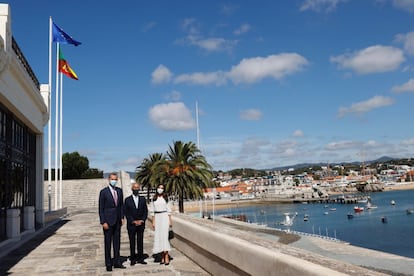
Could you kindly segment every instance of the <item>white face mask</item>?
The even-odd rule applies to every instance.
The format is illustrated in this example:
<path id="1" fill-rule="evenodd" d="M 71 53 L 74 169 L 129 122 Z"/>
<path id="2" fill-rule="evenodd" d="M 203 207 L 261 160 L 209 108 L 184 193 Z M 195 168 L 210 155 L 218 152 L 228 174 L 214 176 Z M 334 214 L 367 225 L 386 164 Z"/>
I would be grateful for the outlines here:
<path id="1" fill-rule="evenodd" d="M 162 194 L 164 190 L 165 189 L 159 188 L 158 187 L 157 192 L 158 194 Z"/>
<path id="2" fill-rule="evenodd" d="M 117 185 L 117 180 L 110 180 L 110 184 L 113 188 L 114 187 Z"/>

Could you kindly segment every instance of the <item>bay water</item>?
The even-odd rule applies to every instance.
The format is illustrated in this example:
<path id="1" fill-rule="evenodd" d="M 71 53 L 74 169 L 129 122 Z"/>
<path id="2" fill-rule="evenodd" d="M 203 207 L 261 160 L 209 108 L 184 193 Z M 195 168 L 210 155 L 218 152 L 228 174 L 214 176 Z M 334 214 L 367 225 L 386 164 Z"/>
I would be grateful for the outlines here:
<path id="1" fill-rule="evenodd" d="M 414 214 L 407 214 L 406 209 L 414 209 L 414 190 L 402 190 L 373 193 L 369 194 L 371 201 L 378 208 L 368 209 L 356 214 L 353 209 L 356 204 L 335 204 L 315 203 L 303 204 L 299 203 L 291 204 L 277 204 L 235 207 L 228 209 L 217 210 L 214 215 L 245 215 L 249 222 L 267 225 L 268 227 L 302 232 L 335 238 L 349 243 L 353 245 L 414 258 Z M 293 223 L 290 227 L 279 224 L 285 220 L 285 213 L 289 213 L 290 217 L 293 217 Z M 352 219 L 348 218 L 347 213 L 354 215 Z M 303 220 L 306 214 L 309 220 Z M 359 206 L 366 207 L 364 203 Z M 386 222 L 381 218 L 386 217 Z M 390 203 L 394 201 L 395 205 Z"/>

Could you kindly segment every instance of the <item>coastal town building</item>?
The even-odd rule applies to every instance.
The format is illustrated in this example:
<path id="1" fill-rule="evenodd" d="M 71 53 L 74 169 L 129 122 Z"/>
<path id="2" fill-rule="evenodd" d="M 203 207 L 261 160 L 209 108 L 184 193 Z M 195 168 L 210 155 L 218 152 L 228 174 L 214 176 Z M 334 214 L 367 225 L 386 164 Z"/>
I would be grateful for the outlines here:
<path id="1" fill-rule="evenodd" d="M 11 10 L 9 4 L 0 4 L 0 242 L 19 239 L 26 232 L 34 232 L 35 228 L 43 225 L 44 221 L 43 198 L 43 163 L 44 139 L 43 130 L 49 118 L 48 104 L 49 94 L 49 86 L 40 84 L 14 37 L 12 31 Z"/>
<path id="2" fill-rule="evenodd" d="M 412 182 L 414 178 L 414 171 L 413 167 L 406 165 L 391 165 L 385 170 L 379 170 L 365 166 L 359 171 L 351 169 L 345 172 L 342 166 L 333 171 L 327 166 L 323 166 L 319 171 L 315 171 L 311 174 L 304 172 L 296 175 L 292 175 L 290 170 L 282 171 L 267 171 L 268 176 L 256 177 L 249 177 L 243 178 L 239 176 L 232 178 L 230 175 L 221 173 L 215 180 L 220 186 L 216 188 L 209 188 L 204 190 L 204 199 L 228 199 L 232 200 L 255 199 L 271 200 L 286 199 L 305 201 L 311 199 L 320 199 L 327 198 L 330 193 L 347 193 L 358 192 L 361 186 L 367 185 L 372 189 L 372 185 L 376 185 L 374 190 L 381 190 L 383 186 L 395 185 L 407 182 Z"/>

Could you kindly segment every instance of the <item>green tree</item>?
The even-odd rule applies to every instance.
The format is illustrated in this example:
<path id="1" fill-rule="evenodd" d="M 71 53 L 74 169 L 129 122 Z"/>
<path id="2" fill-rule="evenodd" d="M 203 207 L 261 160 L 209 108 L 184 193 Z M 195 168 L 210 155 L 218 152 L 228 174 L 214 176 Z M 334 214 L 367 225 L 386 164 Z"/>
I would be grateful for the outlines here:
<path id="1" fill-rule="evenodd" d="M 83 156 L 82 156 L 77 152 L 73 152 L 71 153 L 64 153 L 62 156 L 62 178 L 65 179 L 81 179 L 83 174 L 89 169 L 89 161 L 87 157 Z"/>
<path id="2" fill-rule="evenodd" d="M 161 153 L 153 153 L 146 158 L 142 161 L 141 165 L 136 168 L 136 173 L 135 177 L 136 181 L 142 185 L 142 186 L 147 188 L 147 199 L 150 200 L 150 190 L 155 188 L 160 182 L 159 178 L 160 174 L 157 173 L 157 168 L 165 161 L 166 157 Z"/>
<path id="3" fill-rule="evenodd" d="M 167 154 L 167 159 L 157 168 L 161 179 L 165 185 L 166 191 L 178 197 L 179 203 L 179 212 L 184 213 L 184 199 L 196 199 L 202 197 L 203 193 L 203 188 L 214 187 L 214 183 L 212 182 L 213 174 L 210 166 L 203 155 L 201 155 L 199 150 L 193 142 L 184 143 L 181 141 L 176 141 L 172 147 L 170 144 Z"/>
<path id="4" fill-rule="evenodd" d="M 104 177 L 103 172 L 103 171 L 96 168 L 90 168 L 83 172 L 81 178 L 84 179 L 89 179 L 102 178 Z"/>

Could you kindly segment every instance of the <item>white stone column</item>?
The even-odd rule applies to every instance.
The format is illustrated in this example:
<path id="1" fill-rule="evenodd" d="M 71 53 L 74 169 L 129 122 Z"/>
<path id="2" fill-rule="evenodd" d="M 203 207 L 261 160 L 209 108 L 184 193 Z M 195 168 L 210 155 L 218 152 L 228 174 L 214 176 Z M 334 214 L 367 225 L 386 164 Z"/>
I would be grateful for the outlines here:
<path id="1" fill-rule="evenodd" d="M 24 229 L 27 230 L 33 230 L 34 228 L 35 219 L 34 214 L 34 210 L 35 210 L 34 206 L 25 206 L 24 209 Z"/>
<path id="2" fill-rule="evenodd" d="M 18 209 L 7 209 L 7 221 L 6 234 L 8 238 L 15 238 L 20 236 L 20 210 Z"/>

